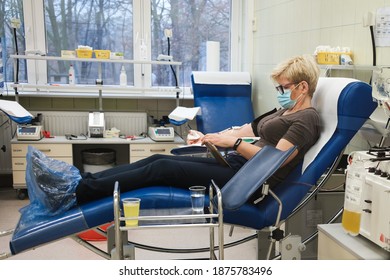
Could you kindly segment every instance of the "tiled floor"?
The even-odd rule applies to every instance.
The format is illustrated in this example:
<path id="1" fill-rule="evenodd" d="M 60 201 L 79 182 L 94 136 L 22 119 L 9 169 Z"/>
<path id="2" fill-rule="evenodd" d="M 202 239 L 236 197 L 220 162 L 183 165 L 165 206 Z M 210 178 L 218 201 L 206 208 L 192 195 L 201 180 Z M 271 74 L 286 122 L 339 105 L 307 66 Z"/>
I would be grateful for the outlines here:
<path id="1" fill-rule="evenodd" d="M 188 228 L 185 229 L 134 230 L 129 233 L 129 240 L 134 242 L 151 246 L 170 248 L 203 248 L 208 246 L 208 229 L 204 228 Z M 86 248 L 76 242 L 72 238 L 68 237 L 16 255 L 11 256 L 6 259 L 25 260 L 98 260 L 103 258 Z M 16 191 L 11 188 L 0 187 L 0 232 L 15 228 L 19 218 L 19 214 L 18 210 L 29 203 L 28 199 L 20 200 L 17 197 Z M 178 259 L 207 258 L 209 254 L 208 252 L 191 254 L 163 253 L 136 248 L 135 255 L 137 260 Z M 255 260 L 257 257 L 257 241 L 254 239 L 240 245 L 225 249 L 225 259 L 236 260 L 234 259 Z M 228 233 L 230 227 L 226 226 L 225 231 L 225 244 L 256 234 L 253 230 L 241 228 L 235 228 L 233 236 L 229 238 Z M 11 235 L 0 237 L 0 253 L 9 252 L 9 242 Z M 92 243 L 106 252 L 106 245 L 105 240 Z"/>

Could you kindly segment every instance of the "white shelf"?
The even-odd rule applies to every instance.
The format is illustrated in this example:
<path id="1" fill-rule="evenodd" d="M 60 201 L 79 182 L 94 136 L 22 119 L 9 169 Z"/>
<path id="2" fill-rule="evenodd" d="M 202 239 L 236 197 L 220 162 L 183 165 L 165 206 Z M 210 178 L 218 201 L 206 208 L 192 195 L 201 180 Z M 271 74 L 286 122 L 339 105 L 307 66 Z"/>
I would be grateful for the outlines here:
<path id="1" fill-rule="evenodd" d="M 23 83 L 11 84 L 12 88 L 17 89 L 18 92 L 17 97 L 15 94 L 10 92 L 9 95 L 15 95 L 17 99 L 18 96 L 37 97 L 51 97 L 72 98 L 76 97 L 87 98 L 123 98 L 162 99 L 192 99 L 192 95 L 185 96 L 182 89 L 177 87 L 140 87 L 108 85 L 87 85 L 79 84 L 75 85 L 59 84 L 42 84 L 42 85 Z M 74 58 L 38 55 L 10 55 L 11 58 L 16 59 L 54 61 L 68 61 L 100 63 L 140 64 L 143 65 L 169 65 L 174 66 L 177 68 L 183 64 L 181 62 L 169 61 L 156 61 L 138 60 L 116 59 L 79 58 Z"/>
<path id="2" fill-rule="evenodd" d="M 97 63 L 95 62 L 106 63 L 110 63 L 133 64 L 143 64 L 164 65 L 182 65 L 182 63 L 181 62 L 169 61 L 157 61 L 137 60 L 115 59 L 107 59 L 85 58 L 70 58 L 51 56 L 29 55 L 10 55 L 11 58 L 20 59 L 36 60 L 59 61 L 73 61 L 88 62 L 92 62 Z"/>
<path id="3" fill-rule="evenodd" d="M 361 70 L 370 71 L 375 70 L 381 68 L 377 66 L 372 66 L 354 65 L 319 65 L 320 69 L 331 70 Z"/>
<path id="4" fill-rule="evenodd" d="M 66 97 L 70 98 L 77 97 L 83 97 L 87 98 L 94 97 L 99 98 L 99 90 L 105 93 L 101 96 L 104 98 L 139 98 L 141 92 L 143 98 L 176 98 L 177 93 L 181 94 L 184 91 L 180 88 L 172 87 L 158 87 L 144 88 L 128 86 L 122 87 L 123 86 L 97 85 L 69 85 L 65 84 L 45 85 L 36 85 L 24 83 L 18 84 L 11 84 L 11 88 L 17 88 L 19 96 L 42 97 Z M 192 94 L 185 97 L 180 95 L 180 98 L 192 99 Z"/>

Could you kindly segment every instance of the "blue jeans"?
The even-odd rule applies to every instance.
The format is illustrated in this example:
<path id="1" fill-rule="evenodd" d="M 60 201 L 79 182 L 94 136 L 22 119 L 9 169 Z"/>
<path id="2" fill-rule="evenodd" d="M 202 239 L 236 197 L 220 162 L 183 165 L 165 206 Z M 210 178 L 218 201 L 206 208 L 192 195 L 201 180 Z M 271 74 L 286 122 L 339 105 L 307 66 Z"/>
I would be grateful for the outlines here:
<path id="1" fill-rule="evenodd" d="M 118 181 L 121 188 L 121 193 L 139 188 L 151 186 L 171 186 L 181 188 L 188 188 L 194 185 L 201 185 L 208 186 L 213 178 L 217 185 L 221 187 L 229 181 L 246 161 L 242 156 L 233 156 L 228 160 L 231 164 L 233 168 L 223 167 L 213 158 L 182 156 L 161 155 L 157 154 L 131 164 L 120 165 L 113 168 L 92 174 L 88 173 L 82 174 L 82 178 L 76 190 L 77 203 L 80 204 L 112 195 L 115 182 Z"/>

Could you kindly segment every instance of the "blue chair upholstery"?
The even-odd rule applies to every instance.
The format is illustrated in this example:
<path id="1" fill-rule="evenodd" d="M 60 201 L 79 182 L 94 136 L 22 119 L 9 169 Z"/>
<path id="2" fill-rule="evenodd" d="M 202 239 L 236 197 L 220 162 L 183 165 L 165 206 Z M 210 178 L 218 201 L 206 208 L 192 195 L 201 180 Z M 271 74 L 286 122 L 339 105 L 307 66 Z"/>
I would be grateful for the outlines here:
<path id="1" fill-rule="evenodd" d="M 193 72 L 191 76 L 192 89 L 194 97 L 194 107 L 201 107 L 201 115 L 196 117 L 197 129 L 204 133 L 210 133 L 220 131 L 233 126 L 240 126 L 253 120 L 254 116 L 251 94 L 252 90 L 250 74 L 245 72 Z"/>
<path id="2" fill-rule="evenodd" d="M 321 78 L 318 85 L 313 101 L 313 105 L 320 113 L 323 125 L 320 139 L 307 153 L 304 160 L 283 182 L 271 189 L 283 203 L 281 219 L 286 219 L 319 179 L 333 164 L 349 142 L 375 109 L 376 105 L 372 98 L 370 85 L 353 79 L 341 78 Z M 61 215 L 44 219 L 35 225 L 24 225 L 20 220 L 10 242 L 11 253 L 15 254 L 66 236 L 113 221 L 113 198 L 107 198 L 92 202 L 70 210 Z M 267 171 L 255 162 L 268 161 L 264 153 L 272 153 L 272 149 L 263 149 L 244 165 L 240 171 L 222 189 L 223 195 L 232 207 L 226 207 L 223 214 L 225 223 L 247 227 L 259 230 L 274 224 L 279 210 L 279 205 L 273 197 L 267 196 L 257 205 L 247 202 L 243 204 L 230 204 L 231 200 L 237 195 L 237 200 L 245 200 L 246 193 L 237 192 L 237 188 L 243 188 L 241 179 L 250 176 L 255 185 L 254 188 L 260 187 L 267 178 L 261 171 Z M 121 198 L 132 197 L 140 197 L 142 201 L 141 208 L 157 208 L 190 207 L 191 202 L 188 190 L 164 186 L 153 186 L 132 191 L 121 194 Z M 205 206 L 209 203 L 206 198 Z M 253 186 L 247 186 L 250 190 Z M 230 192 L 234 190 L 234 196 Z"/>
<path id="3" fill-rule="evenodd" d="M 33 118 L 33 116 L 23 107 L 17 102 L 16 101 L 0 100 L 0 111 L 4 112 L 10 119 L 18 124 L 27 124 L 31 122 Z"/>

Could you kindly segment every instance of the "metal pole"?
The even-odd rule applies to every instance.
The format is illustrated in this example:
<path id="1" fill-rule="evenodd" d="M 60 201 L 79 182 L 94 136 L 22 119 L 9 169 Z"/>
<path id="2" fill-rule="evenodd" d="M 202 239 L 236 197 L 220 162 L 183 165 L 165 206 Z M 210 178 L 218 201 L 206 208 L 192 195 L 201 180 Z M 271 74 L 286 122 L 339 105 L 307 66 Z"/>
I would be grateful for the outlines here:
<path id="1" fill-rule="evenodd" d="M 123 246 L 122 235 L 120 229 L 120 204 L 119 183 L 115 182 L 113 197 L 114 209 L 114 216 L 115 226 L 114 224 L 115 230 L 115 246 L 118 259 L 122 260 L 124 259 Z"/>

